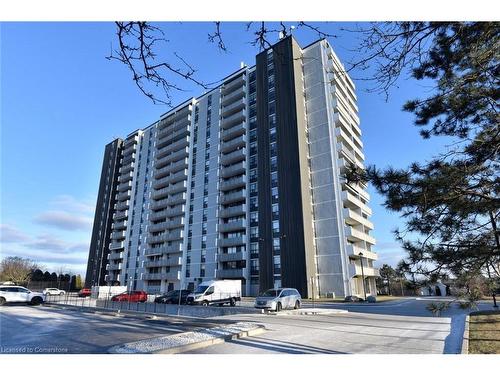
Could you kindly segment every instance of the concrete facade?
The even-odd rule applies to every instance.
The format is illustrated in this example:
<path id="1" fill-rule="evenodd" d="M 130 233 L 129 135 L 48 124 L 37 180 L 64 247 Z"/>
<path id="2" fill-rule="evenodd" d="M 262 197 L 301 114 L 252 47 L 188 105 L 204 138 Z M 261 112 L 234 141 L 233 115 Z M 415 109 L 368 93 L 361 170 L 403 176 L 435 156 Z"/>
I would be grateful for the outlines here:
<path id="1" fill-rule="evenodd" d="M 109 255 L 105 257 L 107 275 L 104 283 L 155 293 L 181 288 L 193 288 L 202 281 L 214 279 L 241 279 L 243 295 L 254 295 L 266 288 L 283 286 L 298 288 L 303 296 L 320 295 L 364 295 L 360 260 L 363 260 L 366 294 L 375 294 L 375 278 L 378 274 L 372 263 L 378 258 L 371 248 L 375 241 L 368 232 L 374 227 L 369 220 L 371 212 L 367 204 L 369 197 L 364 186 L 347 186 L 341 176 L 348 162 L 363 167 L 364 160 L 354 86 L 326 40 L 320 40 L 303 49 L 289 36 L 257 56 L 257 66 L 242 68 L 224 79 L 219 87 L 197 98 L 192 98 L 163 115 L 154 124 L 130 134 L 123 140 L 114 192 L 113 221 L 94 226 L 94 232 L 106 230 L 110 233 Z"/>

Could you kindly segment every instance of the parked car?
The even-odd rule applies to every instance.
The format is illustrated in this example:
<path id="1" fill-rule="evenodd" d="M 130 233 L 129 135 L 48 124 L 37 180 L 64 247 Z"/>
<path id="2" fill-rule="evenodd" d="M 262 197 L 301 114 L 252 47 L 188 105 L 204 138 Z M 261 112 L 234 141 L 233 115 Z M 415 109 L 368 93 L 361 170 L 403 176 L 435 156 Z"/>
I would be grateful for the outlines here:
<path id="1" fill-rule="evenodd" d="M 24 302 L 33 305 L 38 305 L 45 302 L 45 294 L 33 292 L 23 287 L 19 286 L 0 286 L 0 305 L 10 302 Z"/>
<path id="2" fill-rule="evenodd" d="M 350 295 L 345 297 L 344 302 L 363 302 L 364 300 L 364 299 L 354 295 Z"/>
<path id="3" fill-rule="evenodd" d="M 61 296 L 66 294 L 66 292 L 57 288 L 46 288 L 43 290 L 43 294 L 48 295 L 61 295 Z"/>
<path id="4" fill-rule="evenodd" d="M 216 304 L 220 306 L 225 305 L 223 304 L 228 303 L 232 306 L 235 306 L 236 302 L 241 300 L 241 280 L 213 280 L 199 284 L 196 290 L 187 296 L 187 304 L 190 304 L 207 306 L 211 304 Z"/>
<path id="5" fill-rule="evenodd" d="M 91 289 L 85 288 L 83 289 L 82 289 L 78 292 L 78 296 L 81 297 L 86 297 L 91 296 Z"/>
<path id="6" fill-rule="evenodd" d="M 179 299 L 181 304 L 186 304 L 187 299 L 188 295 L 192 292 L 189 290 L 173 290 L 165 294 L 155 298 L 154 301 L 156 303 L 177 304 L 179 304 Z"/>
<path id="7" fill-rule="evenodd" d="M 262 309 L 279 311 L 288 308 L 299 309 L 301 305 L 301 298 L 300 293 L 296 289 L 290 288 L 278 288 L 276 289 L 270 289 L 264 292 L 256 298 L 254 306 L 256 308 Z"/>
<path id="8" fill-rule="evenodd" d="M 111 298 L 111 301 L 128 302 L 146 302 L 147 300 L 147 293 L 143 291 L 133 291 L 129 292 L 126 292 L 116 295 Z"/>

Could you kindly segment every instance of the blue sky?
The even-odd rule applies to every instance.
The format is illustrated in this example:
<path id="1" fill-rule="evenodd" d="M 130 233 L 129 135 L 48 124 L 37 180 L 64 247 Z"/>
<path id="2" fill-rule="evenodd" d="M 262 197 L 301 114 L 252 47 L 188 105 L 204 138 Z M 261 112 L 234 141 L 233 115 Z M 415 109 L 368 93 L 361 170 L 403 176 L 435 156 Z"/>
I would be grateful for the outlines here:
<path id="1" fill-rule="evenodd" d="M 122 137 L 135 129 L 147 126 L 169 109 L 165 106 L 155 105 L 140 93 L 133 83 L 127 69 L 118 62 L 105 59 L 115 42 L 115 28 L 113 23 L 2 23 L 0 27 L 1 65 L 1 203 L 1 257 L 16 255 L 31 258 L 50 270 L 84 273 L 98 188 L 104 146 L 116 137 Z M 428 88 L 413 80 L 401 79 L 387 101 L 383 95 L 366 92 L 367 82 L 354 80 L 357 86 L 358 102 L 367 165 L 403 167 L 416 160 L 422 161 L 439 151 L 443 144 L 443 139 L 421 140 L 411 115 L 400 110 L 406 100 L 427 92 Z M 239 68 L 241 60 L 252 66 L 258 49 L 249 43 L 252 37 L 243 23 L 223 23 L 222 30 L 228 53 L 220 52 L 206 37 L 213 27 L 211 23 L 169 23 L 160 25 L 169 41 L 163 47 L 162 54 L 171 57 L 175 51 L 197 69 L 197 78 L 208 83 L 222 78 Z M 402 224 L 397 214 L 384 210 L 380 196 L 371 189 L 374 228 L 373 234 L 378 240 L 379 265 L 386 263 L 394 265 L 404 255 L 390 232 Z M 354 34 L 340 31 L 341 26 L 353 27 L 353 24 L 328 23 L 321 25 L 325 31 L 340 35 L 329 41 L 342 61 L 350 60 L 356 41 Z M 186 91 L 172 93 L 174 103 L 179 103 L 190 97 L 201 94 L 203 89 L 184 81 L 177 81 Z M 316 40 L 315 33 L 298 30 L 294 35 L 303 46 Z"/>

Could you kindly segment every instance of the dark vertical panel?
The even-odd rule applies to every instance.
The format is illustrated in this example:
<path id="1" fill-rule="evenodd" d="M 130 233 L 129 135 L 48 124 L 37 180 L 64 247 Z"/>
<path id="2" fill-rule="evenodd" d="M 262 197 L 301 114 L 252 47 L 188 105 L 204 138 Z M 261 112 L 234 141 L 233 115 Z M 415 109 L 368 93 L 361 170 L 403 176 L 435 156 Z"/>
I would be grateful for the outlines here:
<path id="1" fill-rule="evenodd" d="M 97 201 L 89 253 L 85 282 L 85 287 L 89 288 L 94 285 L 104 285 L 107 260 L 109 249 L 112 219 L 115 201 L 114 193 L 116 189 L 119 166 L 120 168 L 119 157 L 122 143 L 122 139 L 118 139 L 105 146 L 105 148 Z M 108 168 L 111 161 L 111 169 L 108 174 Z M 106 186 L 107 179 L 110 183 Z M 100 225 L 103 220 L 103 226 Z"/>
<path id="2" fill-rule="evenodd" d="M 296 101 L 292 43 L 292 38 L 288 37 L 274 46 L 274 61 L 275 73 L 278 154 L 278 181 L 281 242 L 281 259 L 282 287 L 296 287 L 303 297 L 307 297 L 307 282 L 306 261 L 302 205 L 301 182 L 299 152 L 299 137 L 297 121 L 297 105 Z"/>
<path id="3" fill-rule="evenodd" d="M 269 145 L 268 101 L 267 72 L 267 54 L 265 51 L 256 56 L 256 77 L 257 99 L 257 145 L 258 153 L 257 157 L 258 167 L 258 202 L 259 232 L 259 288 L 261 292 L 274 286 L 273 275 L 273 254 L 272 250 L 271 211 L 270 178 Z"/>

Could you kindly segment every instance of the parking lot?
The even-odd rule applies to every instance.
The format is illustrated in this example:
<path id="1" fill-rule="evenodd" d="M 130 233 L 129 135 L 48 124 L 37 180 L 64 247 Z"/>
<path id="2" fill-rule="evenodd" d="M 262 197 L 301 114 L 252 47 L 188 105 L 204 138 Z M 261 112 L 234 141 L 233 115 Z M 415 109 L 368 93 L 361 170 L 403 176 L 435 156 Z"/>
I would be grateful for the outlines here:
<path id="1" fill-rule="evenodd" d="M 43 306 L 6 305 L 0 307 L 0 353 L 105 353 L 109 347 L 119 344 L 154 337 L 174 334 L 213 326 L 211 321 L 192 318 L 187 319 L 174 317 L 156 319 L 121 317 L 72 309 L 65 309 Z"/>
<path id="2" fill-rule="evenodd" d="M 297 315 L 297 311 L 284 311 L 278 314 L 262 314 L 248 306 L 244 313 L 206 318 L 157 315 L 158 319 L 150 319 L 150 313 L 132 316 L 116 315 L 110 311 L 104 312 L 89 308 L 59 305 L 42 306 L 8 305 L 0 306 L 0 352 L 5 353 L 14 353 L 21 350 L 35 352 L 72 353 L 105 353 L 112 346 L 134 341 L 241 322 L 251 322 L 264 325 L 267 330 L 258 336 L 243 338 L 192 351 L 188 353 L 237 354 L 286 353 L 290 354 L 391 353 L 460 353 L 466 312 L 453 306 L 439 318 L 431 317 L 425 307 L 432 300 L 409 298 L 379 304 L 327 303 L 315 304 L 317 315 Z M 213 309 L 217 311 L 236 309 L 231 307 L 189 307 L 200 311 Z M 492 309 L 491 303 L 480 303 L 480 310 Z M 330 313 L 335 309 L 346 309 L 347 313 Z M 313 306 L 305 302 L 302 312 Z M 144 308 L 153 304 L 140 304 Z M 176 306 L 167 305 L 170 309 Z"/>

